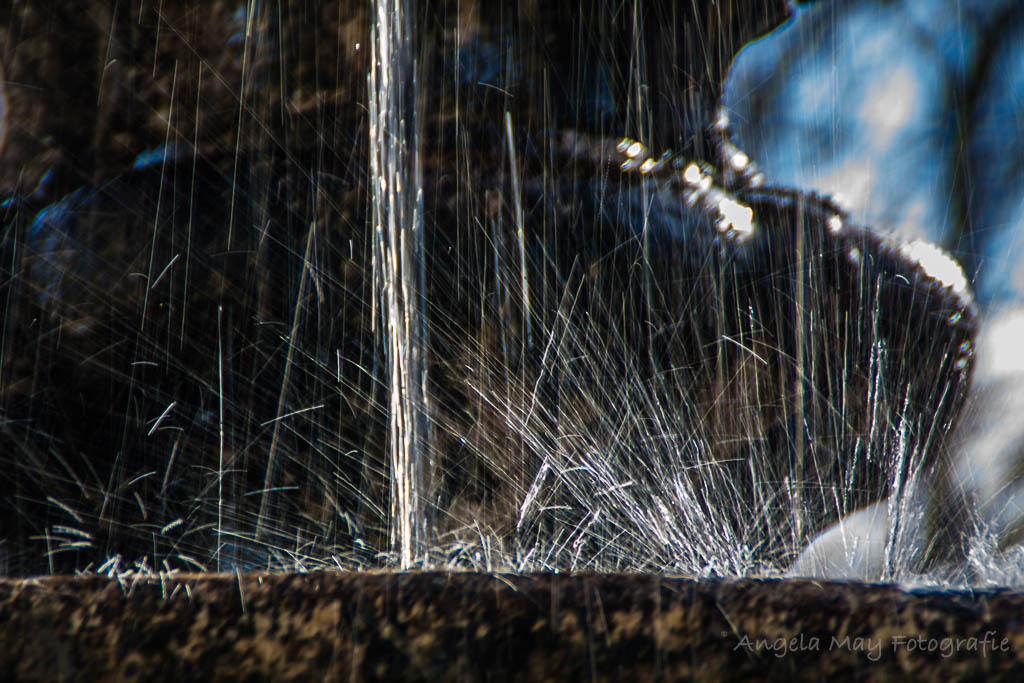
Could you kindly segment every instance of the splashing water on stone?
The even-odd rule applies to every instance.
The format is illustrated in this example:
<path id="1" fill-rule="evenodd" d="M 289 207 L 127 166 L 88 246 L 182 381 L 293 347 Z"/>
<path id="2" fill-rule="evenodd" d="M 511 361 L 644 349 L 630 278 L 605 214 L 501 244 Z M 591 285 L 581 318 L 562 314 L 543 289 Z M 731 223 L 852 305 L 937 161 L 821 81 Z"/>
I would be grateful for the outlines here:
<path id="1" fill-rule="evenodd" d="M 1011 550 L 1017 519 L 999 485 L 1014 478 L 950 465 L 960 437 L 977 444 L 962 407 L 997 417 L 998 399 L 966 398 L 977 351 L 978 305 L 957 262 L 929 243 L 881 235 L 831 199 L 778 184 L 777 171 L 745 144 L 735 109 L 718 110 L 727 68 L 740 46 L 783 21 L 791 3 L 730 2 L 682 8 L 657 2 L 623 15 L 607 2 L 552 8 L 439 3 L 427 9 L 392 0 L 311 3 L 276 14 L 259 4 L 214 3 L 212 14 L 228 31 L 196 32 L 184 1 L 134 22 L 153 35 L 141 56 L 127 50 L 117 22 L 101 42 L 119 55 L 93 93 L 110 111 L 149 113 L 114 136 L 116 151 L 18 161 L 20 185 L 5 188 L 4 451 L 15 489 L 2 521 L 14 541 L 1 552 L 12 572 L 101 569 L 136 561 L 155 568 L 465 567 L 528 570 L 651 570 L 713 575 L 811 573 L 905 580 L 927 572 L 946 579 L 966 566 L 983 579 L 981 547 L 941 533 L 999 516 L 999 535 L 984 542 Z M 31 109 L 35 93 L 10 86 L 2 116 Z M 10 84 L 32 75 L 16 62 L 4 65 Z M 63 150 L 87 143 L 60 137 Z M 19 150 L 8 133 L 3 155 Z M 154 87 L 110 88 L 123 81 Z M 962 500 L 944 512 L 936 501 Z"/>

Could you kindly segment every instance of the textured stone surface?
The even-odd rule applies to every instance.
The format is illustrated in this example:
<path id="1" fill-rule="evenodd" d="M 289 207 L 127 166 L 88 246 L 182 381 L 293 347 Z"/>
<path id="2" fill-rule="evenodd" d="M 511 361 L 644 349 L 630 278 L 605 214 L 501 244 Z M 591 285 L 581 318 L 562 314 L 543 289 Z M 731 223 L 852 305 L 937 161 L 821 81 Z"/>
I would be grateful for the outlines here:
<path id="1" fill-rule="evenodd" d="M 714 581 L 625 574 L 546 575 L 320 573 L 301 575 L 188 575 L 115 580 L 97 577 L 0 580 L 0 668 L 20 680 L 354 680 L 716 680 L 785 679 L 927 680 L 1014 679 L 1024 674 L 1024 594 L 1002 591 L 966 593 L 906 591 L 890 586 L 799 581 Z"/>

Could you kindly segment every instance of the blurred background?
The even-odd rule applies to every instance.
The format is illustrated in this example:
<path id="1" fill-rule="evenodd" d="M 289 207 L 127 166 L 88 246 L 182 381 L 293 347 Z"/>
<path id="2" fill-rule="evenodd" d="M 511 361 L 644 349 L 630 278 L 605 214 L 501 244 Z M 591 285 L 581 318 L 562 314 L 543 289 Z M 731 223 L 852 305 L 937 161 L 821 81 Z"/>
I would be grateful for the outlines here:
<path id="1" fill-rule="evenodd" d="M 759 164 L 771 183 L 800 187 L 835 196 L 861 223 L 908 238 L 922 237 L 950 249 L 975 281 L 978 299 L 986 309 L 1020 301 L 1024 293 L 1024 61 L 1024 7 L 1016 0 L 826 0 L 799 7 L 794 18 L 771 34 L 746 46 L 729 72 L 724 102 L 734 124 L 739 144 Z"/>

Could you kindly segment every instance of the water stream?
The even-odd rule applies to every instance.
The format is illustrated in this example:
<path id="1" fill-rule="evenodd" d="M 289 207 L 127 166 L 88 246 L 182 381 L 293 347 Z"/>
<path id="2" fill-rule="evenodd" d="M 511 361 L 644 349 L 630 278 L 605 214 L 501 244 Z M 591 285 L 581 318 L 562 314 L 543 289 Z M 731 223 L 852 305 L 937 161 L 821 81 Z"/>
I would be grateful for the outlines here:
<path id="1" fill-rule="evenodd" d="M 423 207 L 422 178 L 417 121 L 417 90 L 414 25 L 401 0 L 377 0 L 370 58 L 370 180 L 373 190 L 373 278 L 381 313 L 373 317 L 385 344 L 390 401 L 389 428 L 391 479 L 391 541 L 401 568 L 407 568 L 422 558 L 429 522 L 425 488 L 429 479 L 426 451 L 427 419 L 427 382 L 424 355 L 425 309 L 421 302 L 424 290 Z"/>

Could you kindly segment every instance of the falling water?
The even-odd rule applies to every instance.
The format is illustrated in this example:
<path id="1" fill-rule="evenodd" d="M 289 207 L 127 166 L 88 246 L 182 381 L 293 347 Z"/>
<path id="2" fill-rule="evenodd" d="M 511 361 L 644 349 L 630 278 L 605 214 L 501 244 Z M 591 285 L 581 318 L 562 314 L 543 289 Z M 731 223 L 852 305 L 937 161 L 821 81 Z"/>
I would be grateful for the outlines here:
<path id="1" fill-rule="evenodd" d="M 401 0 L 377 0 L 369 79 L 370 98 L 370 177 L 373 188 L 373 274 L 379 312 L 373 319 L 384 339 L 390 400 L 389 427 L 391 479 L 391 542 L 400 566 L 407 569 L 422 552 L 426 527 L 423 487 L 427 476 L 424 456 L 426 376 L 423 360 L 423 309 L 419 300 L 423 281 L 422 174 L 417 146 L 415 61 L 412 53 L 413 25 Z"/>

